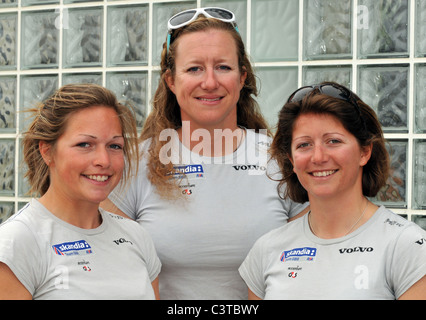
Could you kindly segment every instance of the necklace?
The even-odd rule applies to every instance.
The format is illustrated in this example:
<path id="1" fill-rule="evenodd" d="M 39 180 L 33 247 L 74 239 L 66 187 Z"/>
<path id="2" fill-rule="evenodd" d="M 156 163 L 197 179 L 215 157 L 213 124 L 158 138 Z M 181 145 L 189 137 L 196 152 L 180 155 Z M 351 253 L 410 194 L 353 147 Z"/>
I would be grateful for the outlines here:
<path id="1" fill-rule="evenodd" d="M 357 220 L 352 226 L 349 230 L 345 235 L 346 236 L 349 234 L 360 221 L 366 212 L 366 210 L 368 206 L 369 202 L 367 198 L 366 201 L 367 202 L 365 207 L 361 214 Z M 311 230 L 313 234 L 317 236 L 315 231 L 314 230 L 313 226 L 311 222 L 311 211 L 309 211 L 308 219 L 308 223 Z"/>

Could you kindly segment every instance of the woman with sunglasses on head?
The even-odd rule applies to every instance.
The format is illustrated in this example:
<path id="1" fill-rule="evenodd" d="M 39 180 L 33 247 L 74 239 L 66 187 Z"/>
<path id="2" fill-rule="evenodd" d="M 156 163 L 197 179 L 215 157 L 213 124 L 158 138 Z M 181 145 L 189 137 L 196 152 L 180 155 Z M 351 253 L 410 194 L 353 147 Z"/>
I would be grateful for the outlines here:
<path id="1" fill-rule="evenodd" d="M 201 8 L 182 12 L 172 17 L 168 23 L 169 32 L 163 49 L 161 63 L 161 79 L 154 98 L 153 109 L 146 121 L 141 137 L 144 154 L 140 172 L 125 193 L 115 192 L 108 198 L 125 214 L 141 223 L 151 233 L 163 267 L 160 277 L 160 292 L 162 299 L 247 299 L 247 288 L 238 273 L 238 267 L 257 238 L 268 231 L 284 224 L 303 209 L 303 205 L 280 199 L 277 190 L 278 183 L 269 179 L 265 173 L 268 169 L 266 147 L 270 142 L 266 123 L 253 96 L 257 95 L 255 78 L 232 12 L 219 8 Z M 106 209 L 112 204 L 105 203 Z"/>
<path id="2" fill-rule="evenodd" d="M 71 84 L 62 87 L 36 108 L 32 109 L 34 118 L 23 138 L 23 155 L 28 168 L 26 175 L 31 185 L 31 192 L 41 197 L 33 200 L 0 226 L 0 299 L 78 300 L 85 299 L 158 299 L 158 276 L 161 266 L 149 234 L 135 222 L 101 210 L 99 205 L 117 185 L 123 176 L 127 179 L 132 169 L 132 164 L 137 167 L 138 153 L 136 124 L 131 110 L 118 102 L 114 94 L 105 88 L 92 84 Z M 125 173 L 125 159 L 128 165 Z"/>
<path id="3" fill-rule="evenodd" d="M 297 201 L 310 201 L 310 211 L 303 218 L 270 232 L 256 242 L 240 269 L 240 273 L 249 287 L 249 296 L 254 299 L 426 299 L 426 232 L 412 222 L 406 220 L 383 207 L 378 207 L 366 198 L 374 197 L 386 181 L 389 169 L 389 160 L 381 127 L 374 111 L 347 88 L 332 82 L 317 86 L 303 87 L 292 94 L 280 112 L 278 126 L 271 148 L 272 157 L 276 159 L 283 174 L 280 184 L 287 183 L 287 188 L 282 195 Z"/>

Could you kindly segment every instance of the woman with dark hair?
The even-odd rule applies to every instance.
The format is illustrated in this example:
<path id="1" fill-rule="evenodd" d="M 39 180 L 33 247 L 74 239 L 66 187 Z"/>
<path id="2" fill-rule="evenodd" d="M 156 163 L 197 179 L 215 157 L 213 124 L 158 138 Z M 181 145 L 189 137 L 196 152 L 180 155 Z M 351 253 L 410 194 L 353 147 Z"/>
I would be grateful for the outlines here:
<path id="1" fill-rule="evenodd" d="M 376 206 L 366 197 L 374 197 L 385 184 L 389 169 L 389 160 L 381 127 L 374 110 L 348 89 L 336 83 L 327 82 L 319 85 L 303 87 L 292 94 L 280 112 L 278 126 L 271 148 L 272 157 L 276 160 L 283 174 L 280 184 L 288 186 L 283 192 L 284 197 L 297 201 L 310 201 L 310 211 L 303 218 L 270 232 L 257 241 L 239 270 L 249 288 L 249 297 L 255 299 L 420 299 L 426 299 L 426 232 L 415 224 L 404 219 L 385 208 Z"/>

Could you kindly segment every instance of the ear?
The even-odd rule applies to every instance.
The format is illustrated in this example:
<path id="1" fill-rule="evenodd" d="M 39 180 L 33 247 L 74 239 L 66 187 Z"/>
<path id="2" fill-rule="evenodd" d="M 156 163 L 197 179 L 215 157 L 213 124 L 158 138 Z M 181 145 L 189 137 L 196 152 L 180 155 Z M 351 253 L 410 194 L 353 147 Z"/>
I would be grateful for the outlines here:
<path id="1" fill-rule="evenodd" d="M 39 150 L 42 157 L 45 163 L 49 166 L 50 166 L 52 158 L 51 151 L 51 144 L 46 142 L 47 141 L 39 141 Z"/>
<path id="2" fill-rule="evenodd" d="M 247 78 L 247 72 L 245 67 L 243 65 L 242 72 L 240 78 L 240 90 L 242 90 L 245 85 L 245 82 Z"/>
<path id="3" fill-rule="evenodd" d="M 296 173 L 294 170 L 294 162 L 290 153 L 289 155 L 287 152 L 287 156 L 293 167 L 293 172 Z"/>
<path id="4" fill-rule="evenodd" d="M 370 144 L 370 145 L 363 147 L 361 147 L 361 153 L 360 166 L 364 166 L 367 164 L 371 157 L 373 146 L 373 144 Z"/>
<path id="5" fill-rule="evenodd" d="M 175 90 L 174 77 L 171 73 L 170 69 L 168 69 L 165 74 L 164 76 L 166 81 L 167 85 L 172 92 L 175 93 Z"/>

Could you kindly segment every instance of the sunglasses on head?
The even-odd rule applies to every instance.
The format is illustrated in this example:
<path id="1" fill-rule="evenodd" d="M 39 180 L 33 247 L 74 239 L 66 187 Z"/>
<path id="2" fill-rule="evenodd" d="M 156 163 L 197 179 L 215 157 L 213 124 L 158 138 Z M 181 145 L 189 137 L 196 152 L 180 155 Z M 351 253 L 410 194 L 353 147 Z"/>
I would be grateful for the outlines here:
<path id="1" fill-rule="evenodd" d="M 362 122 L 365 128 L 366 125 L 361 115 L 361 110 L 352 91 L 351 91 L 345 87 L 335 83 L 324 83 L 319 85 L 305 86 L 298 89 L 289 96 L 287 103 L 294 102 L 300 102 L 305 97 L 313 91 L 317 90 L 321 93 L 331 97 L 339 99 L 347 102 L 354 106 L 356 111 Z"/>
<path id="2" fill-rule="evenodd" d="M 201 14 L 208 18 L 212 18 L 227 22 L 233 25 L 237 32 L 239 32 L 238 28 L 235 21 L 235 15 L 230 11 L 222 8 L 212 7 L 207 7 L 205 8 L 190 9 L 181 12 L 171 17 L 168 22 L 167 50 L 167 54 L 170 46 L 171 39 L 171 35 L 173 30 L 178 29 L 189 24 L 196 19 Z"/>
<path id="3" fill-rule="evenodd" d="M 334 98 L 340 99 L 350 103 L 357 109 L 358 113 L 360 113 L 360 109 L 352 92 L 348 89 L 344 87 L 337 84 L 331 83 L 324 83 L 324 84 L 309 86 L 305 86 L 298 89 L 289 96 L 287 102 L 298 102 L 302 100 L 306 96 L 316 89 L 321 93 L 330 96 Z"/>

